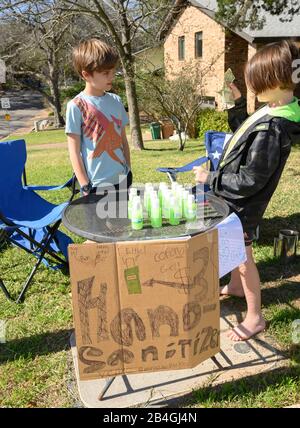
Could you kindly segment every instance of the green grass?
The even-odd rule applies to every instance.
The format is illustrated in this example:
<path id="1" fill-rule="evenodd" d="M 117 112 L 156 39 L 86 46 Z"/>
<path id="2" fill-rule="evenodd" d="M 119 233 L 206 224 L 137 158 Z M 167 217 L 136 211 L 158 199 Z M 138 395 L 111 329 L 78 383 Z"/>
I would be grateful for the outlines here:
<path id="1" fill-rule="evenodd" d="M 300 372 L 299 368 L 295 369 L 287 368 L 285 369 L 277 369 L 272 372 L 257 375 L 236 380 L 233 382 L 229 382 L 213 387 L 210 385 L 195 392 L 190 404 L 192 408 L 196 405 L 192 401 L 198 401 L 196 407 L 240 408 L 273 408 L 284 407 L 299 402 L 300 398 Z"/>
<path id="2" fill-rule="evenodd" d="M 50 131 L 33 132 L 26 134 L 21 134 L 13 135 L 7 138 L 7 140 L 21 139 L 25 139 L 26 143 L 28 146 L 45 144 L 60 143 L 66 142 L 66 137 L 64 131 L 65 130 L 52 130 Z"/>
<path id="3" fill-rule="evenodd" d="M 73 325 L 69 277 L 63 271 L 54 272 L 41 266 L 26 296 L 24 303 L 20 305 L 9 303 L 0 292 L 0 320 L 5 320 L 7 325 L 7 344 L 0 344 L 0 407 L 53 407 L 74 406 L 76 399 L 70 390 L 70 385 L 73 381 L 73 364 L 70 360 L 69 337 Z M 203 388 L 194 393 L 191 405 L 210 407 L 278 407 L 295 403 L 300 401 L 299 367 L 300 357 L 299 347 L 292 344 L 290 331 L 292 320 L 300 318 L 300 261 L 286 266 L 273 259 L 273 239 L 281 227 L 299 229 L 300 219 L 300 175 L 299 171 L 300 153 L 299 148 L 294 148 L 289 159 L 280 184 L 268 208 L 261 229 L 260 241 L 255 244 L 254 250 L 262 280 L 262 296 L 264 317 L 270 322 L 269 332 L 290 359 L 290 367 L 227 383 L 214 387 Z M 46 131 L 38 134 L 29 134 L 25 136 L 28 143 L 27 176 L 29 184 L 58 184 L 67 180 L 72 174 L 66 147 L 56 148 L 35 149 L 31 146 L 65 141 L 63 131 Z M 193 160 L 204 151 L 201 141 L 189 141 L 184 153 L 177 151 L 177 145 L 168 141 L 154 141 L 145 143 L 146 151 L 132 151 L 132 165 L 135 182 L 160 181 L 167 178 L 154 170 L 160 166 L 179 166 Z M 11 291 L 16 293 L 32 268 L 33 259 L 15 248 L 5 245 L 0 248 L 1 266 L 1 276 Z M 50 193 L 46 196 L 51 202 L 58 203 L 70 195 L 67 191 Z M 193 180 L 193 174 L 180 176 L 180 182 L 188 182 Z M 233 306 L 240 305 L 241 309 L 245 309 L 244 303 L 240 303 L 235 299 L 229 299 Z M 76 242 L 82 242 L 80 238 L 72 236 Z"/>
<path id="4" fill-rule="evenodd" d="M 64 129 L 60 129 L 58 130 L 48 130 L 37 132 L 31 132 L 27 134 L 20 134 L 12 135 L 5 140 L 25 139 L 28 146 L 35 145 L 49 144 L 56 143 L 64 143 L 67 141 Z M 146 131 L 150 132 L 150 128 L 148 124 L 141 124 L 142 133 Z M 129 137 L 130 133 L 130 129 L 128 125 L 126 128 L 126 133 Z"/>

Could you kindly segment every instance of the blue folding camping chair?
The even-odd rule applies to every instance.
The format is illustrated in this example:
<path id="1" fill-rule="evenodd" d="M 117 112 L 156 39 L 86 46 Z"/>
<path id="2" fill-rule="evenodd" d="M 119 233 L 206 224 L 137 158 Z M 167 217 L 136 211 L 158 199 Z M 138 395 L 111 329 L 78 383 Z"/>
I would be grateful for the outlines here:
<path id="1" fill-rule="evenodd" d="M 205 134 L 205 140 L 204 140 L 206 151 L 206 156 L 201 157 L 181 167 L 175 167 L 157 168 L 157 171 L 167 174 L 171 182 L 177 180 L 177 174 L 191 171 L 195 166 L 199 166 L 208 162 L 210 171 L 215 171 L 217 168 L 225 145 L 233 134 L 223 132 L 215 131 L 207 131 Z M 207 191 L 209 187 L 205 186 L 204 190 Z"/>
<path id="2" fill-rule="evenodd" d="M 75 176 L 61 186 L 28 186 L 26 180 L 25 166 L 27 154 L 24 140 L 0 142 L 0 241 L 8 241 L 36 257 L 37 261 L 16 300 L 17 303 L 21 302 L 41 262 L 56 269 L 67 265 L 67 245 L 72 242 L 71 238 L 58 230 L 61 222 L 62 212 L 75 195 Z M 41 197 L 34 191 L 59 190 L 69 188 L 73 191 L 69 200 L 59 205 L 54 205 Z M 5 285 L 0 277 L 0 287 L 8 299 L 14 300 Z M 56 265 L 49 264 L 48 256 L 51 260 L 55 259 Z M 60 257 L 57 253 L 63 253 L 64 259 Z"/>

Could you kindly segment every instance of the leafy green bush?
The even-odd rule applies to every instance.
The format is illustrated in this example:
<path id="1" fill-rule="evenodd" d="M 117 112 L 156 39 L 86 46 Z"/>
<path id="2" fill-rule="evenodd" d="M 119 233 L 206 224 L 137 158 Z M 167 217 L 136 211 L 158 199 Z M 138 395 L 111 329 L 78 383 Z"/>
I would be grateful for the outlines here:
<path id="1" fill-rule="evenodd" d="M 84 90 L 85 86 L 85 82 L 82 80 L 78 82 L 77 81 L 74 85 L 67 87 L 69 88 L 61 89 L 60 92 L 60 98 L 62 105 L 66 105 L 66 100 L 68 101 L 72 99 L 79 93 Z M 117 75 L 114 80 L 112 90 L 109 92 L 113 92 L 120 96 L 125 107 L 126 108 L 127 107 L 127 103 L 125 85 L 123 77 Z"/>
<path id="2" fill-rule="evenodd" d="M 212 109 L 204 109 L 200 111 L 197 120 L 197 133 L 200 138 L 204 135 L 206 131 L 213 130 L 227 132 L 231 132 L 228 123 L 228 116 L 227 112 L 223 112 Z"/>
<path id="3" fill-rule="evenodd" d="M 80 81 L 67 88 L 63 89 L 60 90 L 60 98 L 62 105 L 66 99 L 71 99 L 73 98 L 85 88 L 85 83 L 84 81 Z"/>
<path id="4" fill-rule="evenodd" d="M 126 93 L 125 84 L 123 76 L 119 75 L 117 75 L 114 80 L 113 83 L 113 87 L 111 91 L 109 92 L 113 92 L 120 96 L 120 97 L 125 108 L 126 109 L 128 109 L 128 105 Z"/>

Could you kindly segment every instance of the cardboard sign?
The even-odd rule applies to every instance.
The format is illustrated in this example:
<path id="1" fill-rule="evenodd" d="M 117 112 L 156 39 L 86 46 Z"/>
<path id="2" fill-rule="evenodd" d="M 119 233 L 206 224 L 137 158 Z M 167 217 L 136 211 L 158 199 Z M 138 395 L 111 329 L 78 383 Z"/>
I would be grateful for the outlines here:
<path id="1" fill-rule="evenodd" d="M 220 320 L 218 270 L 218 233 L 216 229 L 206 233 L 185 240 L 125 242 L 110 244 L 89 243 L 69 246 L 69 257 L 72 288 L 73 311 L 78 355 L 80 379 L 87 380 L 129 373 L 191 368 L 219 352 Z"/>

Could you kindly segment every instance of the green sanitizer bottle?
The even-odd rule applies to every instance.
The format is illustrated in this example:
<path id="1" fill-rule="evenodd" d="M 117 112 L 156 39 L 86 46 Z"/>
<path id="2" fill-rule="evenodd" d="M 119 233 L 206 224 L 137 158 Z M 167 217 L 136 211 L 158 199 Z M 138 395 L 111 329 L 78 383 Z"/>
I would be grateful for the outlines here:
<path id="1" fill-rule="evenodd" d="M 161 182 L 159 185 L 158 194 L 160 205 L 161 209 L 162 208 L 163 196 L 164 191 L 169 188 L 165 182 Z"/>
<path id="2" fill-rule="evenodd" d="M 194 195 L 190 194 L 188 196 L 187 206 L 186 219 L 189 221 L 197 220 L 196 219 L 197 208 L 195 200 Z"/>
<path id="3" fill-rule="evenodd" d="M 183 216 L 186 220 L 188 213 L 188 198 L 189 192 L 187 190 L 183 190 L 182 195 L 182 206 Z"/>
<path id="4" fill-rule="evenodd" d="M 148 217 L 150 218 L 149 213 L 150 213 L 151 205 L 151 193 L 153 190 L 153 186 L 151 183 L 147 183 L 145 184 L 144 197 L 144 207 Z"/>
<path id="5" fill-rule="evenodd" d="M 156 195 L 156 198 L 153 194 L 153 197 L 151 201 L 151 226 L 154 228 L 158 228 L 162 227 L 162 216 L 160 204 L 159 199 Z"/>
<path id="6" fill-rule="evenodd" d="M 180 211 L 178 208 L 178 206 L 176 198 L 172 195 L 169 200 L 169 223 L 172 225 L 178 225 L 180 222 Z"/>
<path id="7" fill-rule="evenodd" d="M 132 202 L 131 217 L 132 230 L 139 230 L 143 229 L 143 209 L 141 201 L 140 196 L 135 196 Z"/>
<path id="8" fill-rule="evenodd" d="M 171 191 L 166 187 L 167 188 L 163 189 L 162 196 L 162 217 L 166 219 L 169 219 L 169 201 L 171 193 Z"/>
<path id="9" fill-rule="evenodd" d="M 131 188 L 129 191 L 128 209 L 128 218 L 131 219 L 132 204 L 133 198 L 137 196 L 137 189 L 135 188 Z"/>
<path id="10" fill-rule="evenodd" d="M 183 198 L 182 198 L 184 190 L 183 189 L 181 185 L 178 185 L 176 191 L 176 199 L 179 212 L 180 218 L 183 218 Z"/>

